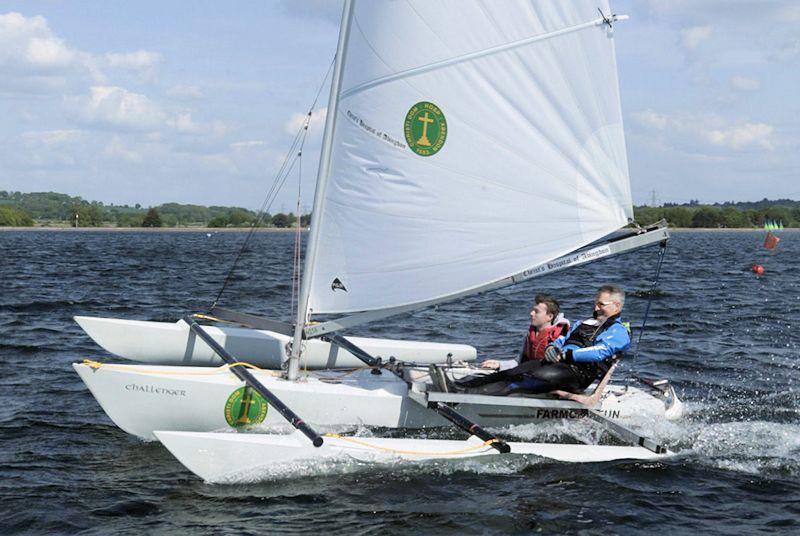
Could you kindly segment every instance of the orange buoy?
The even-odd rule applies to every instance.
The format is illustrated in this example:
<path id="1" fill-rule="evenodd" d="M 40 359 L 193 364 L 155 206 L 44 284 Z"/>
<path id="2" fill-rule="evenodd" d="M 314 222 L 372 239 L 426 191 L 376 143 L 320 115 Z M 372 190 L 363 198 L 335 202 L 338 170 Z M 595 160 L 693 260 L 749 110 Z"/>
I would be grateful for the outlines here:
<path id="1" fill-rule="evenodd" d="M 762 275 L 765 271 L 764 266 L 759 264 L 754 264 L 752 267 L 752 271 L 758 275 Z"/>

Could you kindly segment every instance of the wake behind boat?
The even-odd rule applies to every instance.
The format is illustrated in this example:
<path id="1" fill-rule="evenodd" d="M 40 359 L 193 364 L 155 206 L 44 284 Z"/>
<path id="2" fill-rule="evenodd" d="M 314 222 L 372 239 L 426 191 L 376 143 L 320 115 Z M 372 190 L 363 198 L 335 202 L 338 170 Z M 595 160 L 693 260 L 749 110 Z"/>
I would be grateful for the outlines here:
<path id="1" fill-rule="evenodd" d="M 74 366 L 108 414 L 122 427 L 144 438 L 154 434 L 188 467 L 206 479 L 224 478 L 260 458 L 268 465 L 310 459 L 419 460 L 513 452 L 578 462 L 667 456 L 668 449 L 616 421 L 635 414 L 665 418 L 680 413 L 680 404 L 670 386 L 658 383 L 646 388 L 608 384 L 610 371 L 586 398 L 590 404 L 540 397 L 506 398 L 446 393 L 446 382 L 425 380 L 423 362 L 435 363 L 429 374 L 467 374 L 471 369 L 445 366 L 459 352 L 472 356 L 470 349 L 452 345 L 432 347 L 429 357 L 409 358 L 414 349 L 392 340 L 385 346 L 342 336 L 341 332 L 361 324 L 491 290 L 651 244 L 665 245 L 669 235 L 664 225 L 630 229 L 623 235 L 605 239 L 632 221 L 632 207 L 611 29 L 619 19 L 606 4 L 584 1 L 497 5 L 483 2 L 349 2 L 345 3 L 333 73 L 310 230 L 294 324 L 224 313 L 227 319 L 255 329 L 243 332 L 201 326 L 192 315 L 176 326 L 136 325 L 142 335 L 128 340 L 112 322 L 81 319 L 94 339 L 117 353 L 142 359 L 216 363 L 199 339 L 227 365 L 224 369 L 157 366 L 79 365 Z M 512 419 L 569 418 L 572 413 L 597 421 L 622 444 L 589 446 L 507 443 L 480 426 Z M 471 436 L 466 443 L 405 438 L 375 438 L 369 453 L 353 439 L 320 435 L 315 426 L 353 424 L 407 428 L 450 424 Z M 205 429 L 288 422 L 303 435 L 249 434 L 209 435 Z M 362 361 L 368 369 L 300 374 L 302 360 L 329 367 L 331 353 Z M 286 374 L 250 369 L 242 352 L 251 354 L 270 367 L 285 366 Z M 145 349 L 137 342 L 162 328 L 171 342 Z"/>

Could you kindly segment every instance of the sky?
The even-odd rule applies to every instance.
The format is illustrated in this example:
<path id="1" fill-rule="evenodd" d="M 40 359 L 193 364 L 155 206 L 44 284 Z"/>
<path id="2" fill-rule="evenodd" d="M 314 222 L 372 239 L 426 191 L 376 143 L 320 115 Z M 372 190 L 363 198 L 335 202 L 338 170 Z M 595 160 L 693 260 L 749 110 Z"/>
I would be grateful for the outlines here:
<path id="1" fill-rule="evenodd" d="M 168 202 L 260 208 L 296 133 L 321 86 L 335 53 L 341 5 L 337 0 L 210 2 L 88 0 L 0 2 L 0 190 L 60 192 L 106 203 L 154 206 Z M 786 197 L 800 200 L 800 2 L 769 0 L 611 0 L 613 11 L 631 18 L 615 26 L 621 96 L 634 203 L 742 201 Z M 271 208 L 272 213 L 293 211 L 299 190 L 304 213 L 310 209 L 328 92 L 325 86 L 311 123 L 302 161 L 292 172 Z"/>

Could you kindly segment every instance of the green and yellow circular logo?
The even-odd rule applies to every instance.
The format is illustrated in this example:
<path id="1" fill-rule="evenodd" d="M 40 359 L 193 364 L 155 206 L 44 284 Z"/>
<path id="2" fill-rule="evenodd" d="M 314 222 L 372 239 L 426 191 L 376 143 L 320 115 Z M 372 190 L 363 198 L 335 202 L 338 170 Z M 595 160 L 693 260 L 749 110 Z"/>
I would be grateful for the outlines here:
<path id="1" fill-rule="evenodd" d="M 444 115 L 439 107 L 432 103 L 423 101 L 416 104 L 409 110 L 405 118 L 404 129 L 405 138 L 411 150 L 421 156 L 431 156 L 440 151 L 444 144 L 447 136 L 447 123 Z"/>
<path id="2" fill-rule="evenodd" d="M 235 390 L 228 398 L 225 405 L 225 417 L 228 424 L 232 427 L 238 428 L 262 423 L 267 415 L 268 405 L 265 399 L 255 391 L 248 387 L 242 387 Z"/>

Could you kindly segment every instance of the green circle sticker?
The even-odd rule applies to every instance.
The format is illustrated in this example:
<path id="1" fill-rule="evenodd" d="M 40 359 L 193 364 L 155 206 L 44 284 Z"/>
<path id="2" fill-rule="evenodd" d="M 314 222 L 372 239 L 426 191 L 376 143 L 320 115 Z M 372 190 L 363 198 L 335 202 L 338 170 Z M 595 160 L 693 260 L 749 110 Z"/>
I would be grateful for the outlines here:
<path id="1" fill-rule="evenodd" d="M 268 405 L 265 399 L 255 391 L 248 387 L 240 387 L 233 392 L 228 398 L 225 405 L 225 417 L 228 424 L 235 428 L 258 424 L 264 421 L 267 414 Z"/>
<path id="2" fill-rule="evenodd" d="M 445 117 L 440 108 L 432 103 L 423 101 L 415 104 L 408 112 L 405 119 L 404 128 L 405 139 L 413 152 L 421 156 L 431 156 L 440 151 L 444 144 L 447 136 L 447 123 Z"/>

